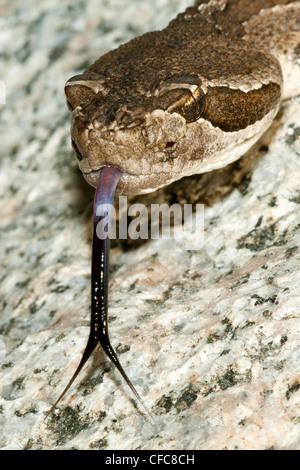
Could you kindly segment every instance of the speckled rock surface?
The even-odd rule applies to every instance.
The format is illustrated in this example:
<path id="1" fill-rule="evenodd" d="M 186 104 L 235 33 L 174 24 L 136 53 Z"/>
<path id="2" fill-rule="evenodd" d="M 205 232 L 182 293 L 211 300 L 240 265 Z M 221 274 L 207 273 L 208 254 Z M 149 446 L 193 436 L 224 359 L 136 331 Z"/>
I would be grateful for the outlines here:
<path id="1" fill-rule="evenodd" d="M 6 85 L 6 104 L 0 105 L 1 140 L 0 183 L 0 280 L 0 448 L 12 449 L 300 449 L 300 319 L 300 252 L 300 127 L 299 102 L 296 98 L 284 104 L 272 128 L 246 157 L 222 171 L 183 180 L 155 194 L 139 198 L 138 202 L 205 202 L 205 247 L 198 251 L 187 251 L 184 242 L 155 241 L 146 243 L 126 242 L 114 244 L 111 254 L 110 310 L 110 336 L 128 374 L 155 416 L 156 423 L 153 427 L 134 404 L 130 391 L 101 351 L 97 351 L 52 417 L 45 421 L 45 414 L 71 377 L 86 343 L 89 329 L 91 219 L 93 191 L 83 180 L 70 147 L 69 118 L 63 91 L 65 81 L 111 48 L 142 32 L 163 27 L 173 15 L 187 5 L 187 1 L 161 0 L 123 2 L 119 0 L 28 2 L 2 0 L 0 24 L 0 78 Z"/>

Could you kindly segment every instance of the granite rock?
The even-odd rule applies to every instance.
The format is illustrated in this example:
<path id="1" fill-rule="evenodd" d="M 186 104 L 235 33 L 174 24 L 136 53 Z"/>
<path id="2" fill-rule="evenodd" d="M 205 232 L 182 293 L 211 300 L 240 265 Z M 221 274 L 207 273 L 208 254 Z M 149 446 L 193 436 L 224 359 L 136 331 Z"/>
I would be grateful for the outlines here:
<path id="1" fill-rule="evenodd" d="M 64 82 L 110 49 L 141 33 L 162 27 L 191 1 L 173 0 L 132 1 L 129 6 L 120 0 L 28 2 L 2 0 L 0 24 L 0 77 L 6 88 L 6 104 L 0 105 L 1 138 L 0 205 L 1 246 L 0 385 L 0 448 L 12 449 L 300 449 L 300 348 L 300 234 L 300 136 L 299 101 L 297 97 L 285 103 L 271 128 L 244 158 L 226 168 L 209 174 L 184 179 L 157 193 L 133 199 L 144 204 L 168 202 L 205 204 L 204 246 L 199 250 L 186 250 L 186 240 L 117 241 L 112 245 L 109 307 L 111 339 L 129 376 L 155 417 L 154 426 L 145 418 L 127 386 L 100 350 L 95 353 L 54 414 L 45 421 L 45 415 L 75 370 L 87 340 L 89 330 L 91 221 L 93 190 L 83 181 L 70 146 L 69 117 L 63 92 Z"/>

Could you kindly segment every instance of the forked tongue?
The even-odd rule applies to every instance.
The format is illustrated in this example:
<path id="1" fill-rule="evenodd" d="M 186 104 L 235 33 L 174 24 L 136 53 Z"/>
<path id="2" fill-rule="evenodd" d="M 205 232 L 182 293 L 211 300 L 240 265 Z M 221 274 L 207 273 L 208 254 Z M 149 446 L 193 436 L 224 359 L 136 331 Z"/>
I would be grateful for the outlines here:
<path id="1" fill-rule="evenodd" d="M 101 169 L 94 199 L 92 257 L 91 280 L 91 319 L 89 339 L 85 350 L 78 366 L 67 386 L 47 414 L 46 417 L 50 414 L 68 390 L 91 355 L 99 342 L 106 354 L 116 367 L 153 422 L 151 414 L 125 372 L 110 342 L 108 331 L 108 319 L 107 315 L 108 305 L 108 286 L 109 254 L 110 248 L 109 229 L 111 224 L 112 208 L 114 193 L 122 173 L 117 168 L 105 166 Z"/>

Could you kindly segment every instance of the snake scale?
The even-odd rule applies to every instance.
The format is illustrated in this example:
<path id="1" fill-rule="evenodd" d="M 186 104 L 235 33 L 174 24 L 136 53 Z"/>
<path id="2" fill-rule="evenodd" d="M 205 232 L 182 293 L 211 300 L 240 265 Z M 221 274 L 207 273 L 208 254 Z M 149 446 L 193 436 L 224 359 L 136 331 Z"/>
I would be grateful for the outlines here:
<path id="1" fill-rule="evenodd" d="M 114 193 L 132 195 L 152 192 L 183 177 L 224 167 L 246 153 L 268 128 L 276 115 L 282 101 L 300 93 L 300 1 L 276 0 L 199 0 L 171 21 L 165 29 L 145 34 L 105 54 L 81 74 L 66 81 L 65 92 L 72 119 L 71 131 L 72 145 L 84 177 L 96 190 L 94 209 L 94 228 L 92 262 L 92 306 L 90 336 L 79 366 L 65 389 L 51 409 L 51 412 L 71 385 L 99 342 L 146 411 L 150 413 L 124 371 L 109 340 L 107 322 L 107 299 L 109 240 L 101 240 L 96 236 L 97 210 L 101 204 L 111 204 Z"/>

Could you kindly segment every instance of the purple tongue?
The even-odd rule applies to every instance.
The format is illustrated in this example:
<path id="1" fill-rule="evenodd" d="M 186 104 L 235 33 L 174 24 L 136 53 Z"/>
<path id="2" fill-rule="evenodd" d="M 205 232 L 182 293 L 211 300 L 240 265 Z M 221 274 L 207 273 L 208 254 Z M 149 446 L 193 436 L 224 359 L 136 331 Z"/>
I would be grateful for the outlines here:
<path id="1" fill-rule="evenodd" d="M 97 229 L 98 224 L 104 217 L 109 225 L 111 218 L 111 209 L 115 190 L 122 173 L 117 168 L 111 167 L 103 167 L 101 171 L 98 182 L 94 199 L 93 222 L 92 266 L 91 271 L 91 327 L 90 336 L 97 343 L 99 341 L 107 355 L 112 359 L 110 355 L 113 350 L 110 345 L 108 337 L 107 320 L 108 277 L 110 242 L 108 234 L 103 238 L 98 238 L 99 232 Z"/>
<path id="2" fill-rule="evenodd" d="M 142 405 L 152 420 L 153 419 L 148 409 L 127 376 L 117 357 L 115 352 L 110 343 L 108 332 L 107 307 L 108 291 L 108 279 L 109 259 L 110 243 L 109 236 L 102 237 L 98 238 L 99 232 L 97 229 L 98 224 L 104 217 L 110 226 L 112 204 L 115 190 L 121 176 L 121 171 L 113 167 L 103 167 L 100 173 L 95 195 L 94 204 L 93 238 L 92 251 L 91 288 L 91 317 L 90 332 L 88 342 L 79 364 L 68 384 L 48 413 L 46 417 L 51 413 L 58 403 L 63 397 L 78 375 L 99 342 L 109 359 L 113 362 L 136 397 Z"/>

